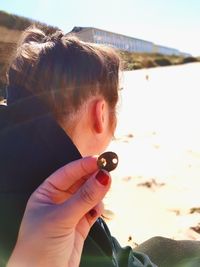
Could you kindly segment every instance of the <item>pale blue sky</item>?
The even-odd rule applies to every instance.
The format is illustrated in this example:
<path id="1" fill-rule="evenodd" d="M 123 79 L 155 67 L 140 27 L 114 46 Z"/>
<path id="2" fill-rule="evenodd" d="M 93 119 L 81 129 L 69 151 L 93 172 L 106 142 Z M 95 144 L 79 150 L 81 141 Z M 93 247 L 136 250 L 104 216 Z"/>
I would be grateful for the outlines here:
<path id="1" fill-rule="evenodd" d="M 8 0 L 0 0 L 0 9 L 5 11 L 34 19 L 53 25 L 57 26 L 68 33 L 74 26 L 89 26 L 107 30 L 155 42 L 155 43 L 180 49 L 182 51 L 188 52 L 194 55 L 200 55 L 200 40 L 199 36 L 200 28 L 200 0 L 100 0 L 98 1 L 92 0 Z"/>

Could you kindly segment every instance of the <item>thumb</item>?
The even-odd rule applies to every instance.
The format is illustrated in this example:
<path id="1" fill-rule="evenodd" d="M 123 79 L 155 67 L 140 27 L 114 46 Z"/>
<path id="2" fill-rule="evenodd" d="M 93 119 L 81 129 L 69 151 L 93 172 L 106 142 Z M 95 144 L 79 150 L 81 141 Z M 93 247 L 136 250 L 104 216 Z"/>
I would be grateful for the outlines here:
<path id="1" fill-rule="evenodd" d="M 74 222 L 75 223 L 77 222 L 93 208 L 100 202 L 101 202 L 104 197 L 108 191 L 110 187 L 111 183 L 111 178 L 109 173 L 103 170 L 99 170 L 99 171 L 85 182 L 80 188 L 71 198 L 68 202 L 62 204 L 66 205 L 66 209 L 67 209 L 69 215 L 69 211 L 70 212 Z"/>

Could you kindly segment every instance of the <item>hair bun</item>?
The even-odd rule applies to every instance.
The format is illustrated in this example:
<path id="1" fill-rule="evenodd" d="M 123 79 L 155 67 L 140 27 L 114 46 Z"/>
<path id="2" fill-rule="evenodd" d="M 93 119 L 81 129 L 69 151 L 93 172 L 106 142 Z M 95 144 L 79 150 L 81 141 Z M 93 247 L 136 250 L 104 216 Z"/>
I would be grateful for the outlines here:
<path id="1" fill-rule="evenodd" d="M 45 36 L 43 40 L 45 42 L 50 42 L 59 43 L 64 35 L 62 31 L 57 31 L 51 35 Z"/>
<path id="2" fill-rule="evenodd" d="M 42 30 L 37 28 L 33 25 L 26 29 L 26 30 L 22 35 L 22 37 L 20 41 L 21 41 L 20 44 L 28 43 L 32 42 L 36 42 L 38 43 L 43 42 L 44 37 L 45 39 L 45 34 Z"/>

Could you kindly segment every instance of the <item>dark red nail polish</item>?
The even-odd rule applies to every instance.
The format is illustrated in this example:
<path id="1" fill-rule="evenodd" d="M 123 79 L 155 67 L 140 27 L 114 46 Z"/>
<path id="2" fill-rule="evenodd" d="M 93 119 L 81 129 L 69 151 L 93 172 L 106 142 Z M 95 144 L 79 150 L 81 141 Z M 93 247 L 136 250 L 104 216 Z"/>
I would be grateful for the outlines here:
<path id="1" fill-rule="evenodd" d="M 91 209 L 89 212 L 89 215 L 93 218 L 97 216 L 97 211 L 95 209 Z"/>
<path id="2" fill-rule="evenodd" d="M 97 174 L 95 178 L 103 185 L 106 186 L 107 185 L 109 181 L 109 177 L 104 171 L 100 170 Z"/>

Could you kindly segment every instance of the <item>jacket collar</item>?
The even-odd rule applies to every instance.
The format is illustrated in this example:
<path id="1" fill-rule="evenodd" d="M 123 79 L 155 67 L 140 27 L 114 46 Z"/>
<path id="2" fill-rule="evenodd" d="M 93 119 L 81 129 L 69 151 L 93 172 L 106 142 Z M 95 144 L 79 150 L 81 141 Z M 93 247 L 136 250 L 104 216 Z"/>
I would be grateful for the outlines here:
<path id="1" fill-rule="evenodd" d="M 27 93 L 25 89 L 24 88 L 12 87 L 8 87 L 7 90 L 8 94 L 7 98 L 7 102 L 6 115 L 7 119 L 10 119 L 13 123 L 17 123 L 18 124 L 22 122 L 32 120 L 45 115 L 51 115 L 53 120 L 53 115 L 51 111 L 50 111 L 45 103 L 37 96 L 30 93 Z"/>
<path id="2" fill-rule="evenodd" d="M 7 99 L 7 104 L 9 105 L 14 103 L 21 99 L 23 99 L 33 96 L 33 94 L 28 90 L 21 86 L 9 85 L 8 85 L 6 89 Z"/>

